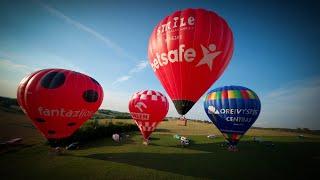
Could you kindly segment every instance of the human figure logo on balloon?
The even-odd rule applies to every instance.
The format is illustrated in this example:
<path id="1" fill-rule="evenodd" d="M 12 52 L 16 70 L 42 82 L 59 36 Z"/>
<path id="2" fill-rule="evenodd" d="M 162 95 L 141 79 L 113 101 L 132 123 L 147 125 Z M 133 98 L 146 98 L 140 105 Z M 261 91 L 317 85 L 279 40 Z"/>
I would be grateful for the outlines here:
<path id="1" fill-rule="evenodd" d="M 190 48 L 186 50 L 184 49 L 185 45 L 183 44 L 181 45 L 180 45 L 178 49 L 168 51 L 168 54 L 164 53 L 158 54 L 160 53 L 156 53 L 156 57 L 151 64 L 152 67 L 154 71 L 155 71 L 160 68 L 160 67 L 165 66 L 170 62 L 171 63 L 177 62 L 181 62 L 184 60 L 189 63 L 193 61 L 196 57 L 196 53 L 195 49 L 191 48 Z M 210 44 L 207 48 L 201 44 L 200 46 L 201 46 L 203 56 L 200 60 L 195 66 L 197 67 L 202 65 L 207 64 L 211 72 L 212 68 L 212 63 L 215 58 L 223 52 L 221 51 L 216 51 L 216 45 L 214 44 Z"/>

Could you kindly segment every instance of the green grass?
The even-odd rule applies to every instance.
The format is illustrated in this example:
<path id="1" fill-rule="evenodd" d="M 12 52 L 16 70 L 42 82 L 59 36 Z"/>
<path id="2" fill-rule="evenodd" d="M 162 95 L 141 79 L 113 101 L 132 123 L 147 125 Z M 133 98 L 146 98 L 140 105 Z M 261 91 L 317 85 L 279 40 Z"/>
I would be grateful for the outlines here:
<path id="1" fill-rule="evenodd" d="M 297 139 L 298 133 L 264 129 L 250 129 L 239 145 L 240 152 L 229 152 L 221 145 L 225 140 L 220 136 L 212 141 L 205 136 L 209 134 L 221 135 L 214 125 L 189 121 L 188 126 L 178 126 L 176 121 L 166 121 L 161 123 L 154 132 L 149 146 L 142 145 L 140 133 L 134 133 L 129 140 L 120 144 L 113 142 L 110 137 L 91 142 L 79 150 L 66 152 L 63 156 L 48 155 L 49 147 L 45 144 L 45 140 L 24 115 L 11 113 L 0 110 L 0 137 L 2 141 L 17 137 L 22 137 L 25 146 L 0 151 L 0 179 L 113 179 L 214 179 L 311 179 L 310 177 L 317 174 L 320 162 L 320 136 L 315 134 L 304 134 L 305 139 Z M 172 137 L 175 133 L 188 136 L 193 142 L 189 147 L 183 148 L 179 146 L 179 142 Z M 252 142 L 252 136 L 258 136 L 275 144 L 274 148 L 267 147 L 266 145 Z M 123 122 L 133 123 L 132 120 L 121 120 Z M 112 120 L 115 124 L 119 120 Z"/>
<path id="2" fill-rule="evenodd" d="M 290 137 L 264 137 L 265 140 L 271 140 L 276 144 L 274 148 L 266 147 L 266 145 L 252 142 L 250 137 L 244 137 L 239 145 L 240 152 L 229 152 L 221 145 L 224 140 L 220 137 L 214 140 L 209 139 L 202 135 L 188 137 L 192 140 L 192 144 L 188 147 L 182 148 L 177 141 L 171 135 L 165 134 L 156 134 L 152 136 L 151 144 L 147 146 L 141 144 L 141 136 L 137 134 L 133 134 L 130 139 L 123 143 L 118 144 L 107 138 L 90 143 L 78 150 L 65 152 L 65 155 L 59 156 L 48 155 L 49 147 L 44 144 L 38 144 L 15 151 L 7 152 L 0 155 L 0 170 L 1 176 L 10 179 L 198 179 L 287 179 L 291 178 L 296 179 L 303 178 L 305 179 L 315 174 L 319 167 L 320 157 L 320 138 L 306 138 L 302 140 L 292 136 Z"/>

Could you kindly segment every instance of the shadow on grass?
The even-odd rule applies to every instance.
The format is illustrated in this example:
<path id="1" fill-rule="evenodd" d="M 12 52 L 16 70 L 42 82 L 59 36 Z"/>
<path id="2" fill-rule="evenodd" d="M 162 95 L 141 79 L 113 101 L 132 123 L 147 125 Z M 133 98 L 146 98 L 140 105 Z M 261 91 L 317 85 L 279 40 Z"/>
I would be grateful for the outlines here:
<path id="1" fill-rule="evenodd" d="M 263 145 L 251 143 L 239 144 L 240 152 L 229 152 L 220 147 L 220 143 L 194 144 L 186 149 L 198 150 L 198 152 L 184 152 L 170 154 L 162 153 L 142 153 L 138 152 L 122 153 L 104 153 L 92 154 L 85 156 L 79 156 L 86 158 L 123 163 L 130 165 L 174 173 L 193 177 L 221 179 L 229 179 L 234 178 L 239 179 L 270 179 L 291 178 L 295 179 L 300 178 L 305 178 L 314 176 L 317 171 L 319 162 L 320 143 L 313 142 L 296 143 L 277 142 L 275 146 L 276 151 L 272 151 Z"/>
<path id="2" fill-rule="evenodd" d="M 80 143 L 80 150 L 83 150 L 91 148 L 96 148 L 110 146 L 122 146 L 128 144 L 132 144 L 137 143 L 132 139 L 132 135 L 129 135 L 131 136 L 122 139 L 122 141 L 118 142 L 113 141 L 112 138 L 106 138 L 98 139 L 94 141 L 84 142 Z M 156 139 L 159 140 L 159 138 Z"/>
<path id="3" fill-rule="evenodd" d="M 157 137 L 150 137 L 149 140 L 152 141 L 159 141 L 161 139 Z"/>
<path id="4" fill-rule="evenodd" d="M 0 148 L 0 154 L 11 153 L 15 153 L 27 148 L 29 148 L 35 146 L 35 144 L 20 144 L 18 145 L 13 145 L 9 146 L 11 145 L 5 146 Z"/>

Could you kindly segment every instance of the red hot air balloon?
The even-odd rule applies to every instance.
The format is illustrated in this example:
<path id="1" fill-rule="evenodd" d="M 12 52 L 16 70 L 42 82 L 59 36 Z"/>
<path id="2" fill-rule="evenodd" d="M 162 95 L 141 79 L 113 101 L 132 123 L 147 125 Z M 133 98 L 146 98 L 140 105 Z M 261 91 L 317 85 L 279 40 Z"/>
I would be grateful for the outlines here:
<path id="1" fill-rule="evenodd" d="M 202 9 L 188 9 L 181 11 L 177 11 L 163 19 L 155 28 L 152 33 L 149 42 L 148 54 L 150 63 L 154 72 L 171 98 L 179 114 L 182 115 L 186 114 L 211 85 L 218 79 L 228 65 L 234 49 L 233 35 L 231 30 L 225 20 L 213 12 Z"/>
<path id="2" fill-rule="evenodd" d="M 34 124 L 49 141 L 54 140 L 60 140 L 70 136 L 87 120 L 97 111 L 101 104 L 103 99 L 103 89 L 97 81 L 86 75 L 73 71 L 62 69 L 45 69 L 33 73 L 23 79 L 20 83 L 17 93 L 17 100 L 22 109 Z"/>
<path id="3" fill-rule="evenodd" d="M 164 119 L 167 114 L 169 106 L 167 99 L 162 93 L 156 91 L 150 90 L 144 90 L 133 94 L 133 95 L 129 102 L 129 110 L 132 117 L 139 128 L 142 134 L 145 141 L 146 142 L 148 142 L 148 139 L 151 134 L 159 123 Z"/>

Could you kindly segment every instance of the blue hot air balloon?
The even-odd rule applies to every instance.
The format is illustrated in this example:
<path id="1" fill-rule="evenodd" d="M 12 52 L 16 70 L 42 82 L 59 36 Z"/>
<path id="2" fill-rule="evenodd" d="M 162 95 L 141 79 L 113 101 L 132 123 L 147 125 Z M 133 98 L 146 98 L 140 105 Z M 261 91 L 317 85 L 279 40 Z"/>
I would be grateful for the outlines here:
<path id="1" fill-rule="evenodd" d="M 256 120 L 260 114 L 261 104 L 259 99 L 255 92 L 245 87 L 239 86 L 224 86 L 210 91 L 207 95 L 204 102 L 204 108 L 206 113 L 215 126 L 220 130 L 223 135 L 227 140 L 231 146 L 236 146 L 240 139 L 252 125 Z"/>

